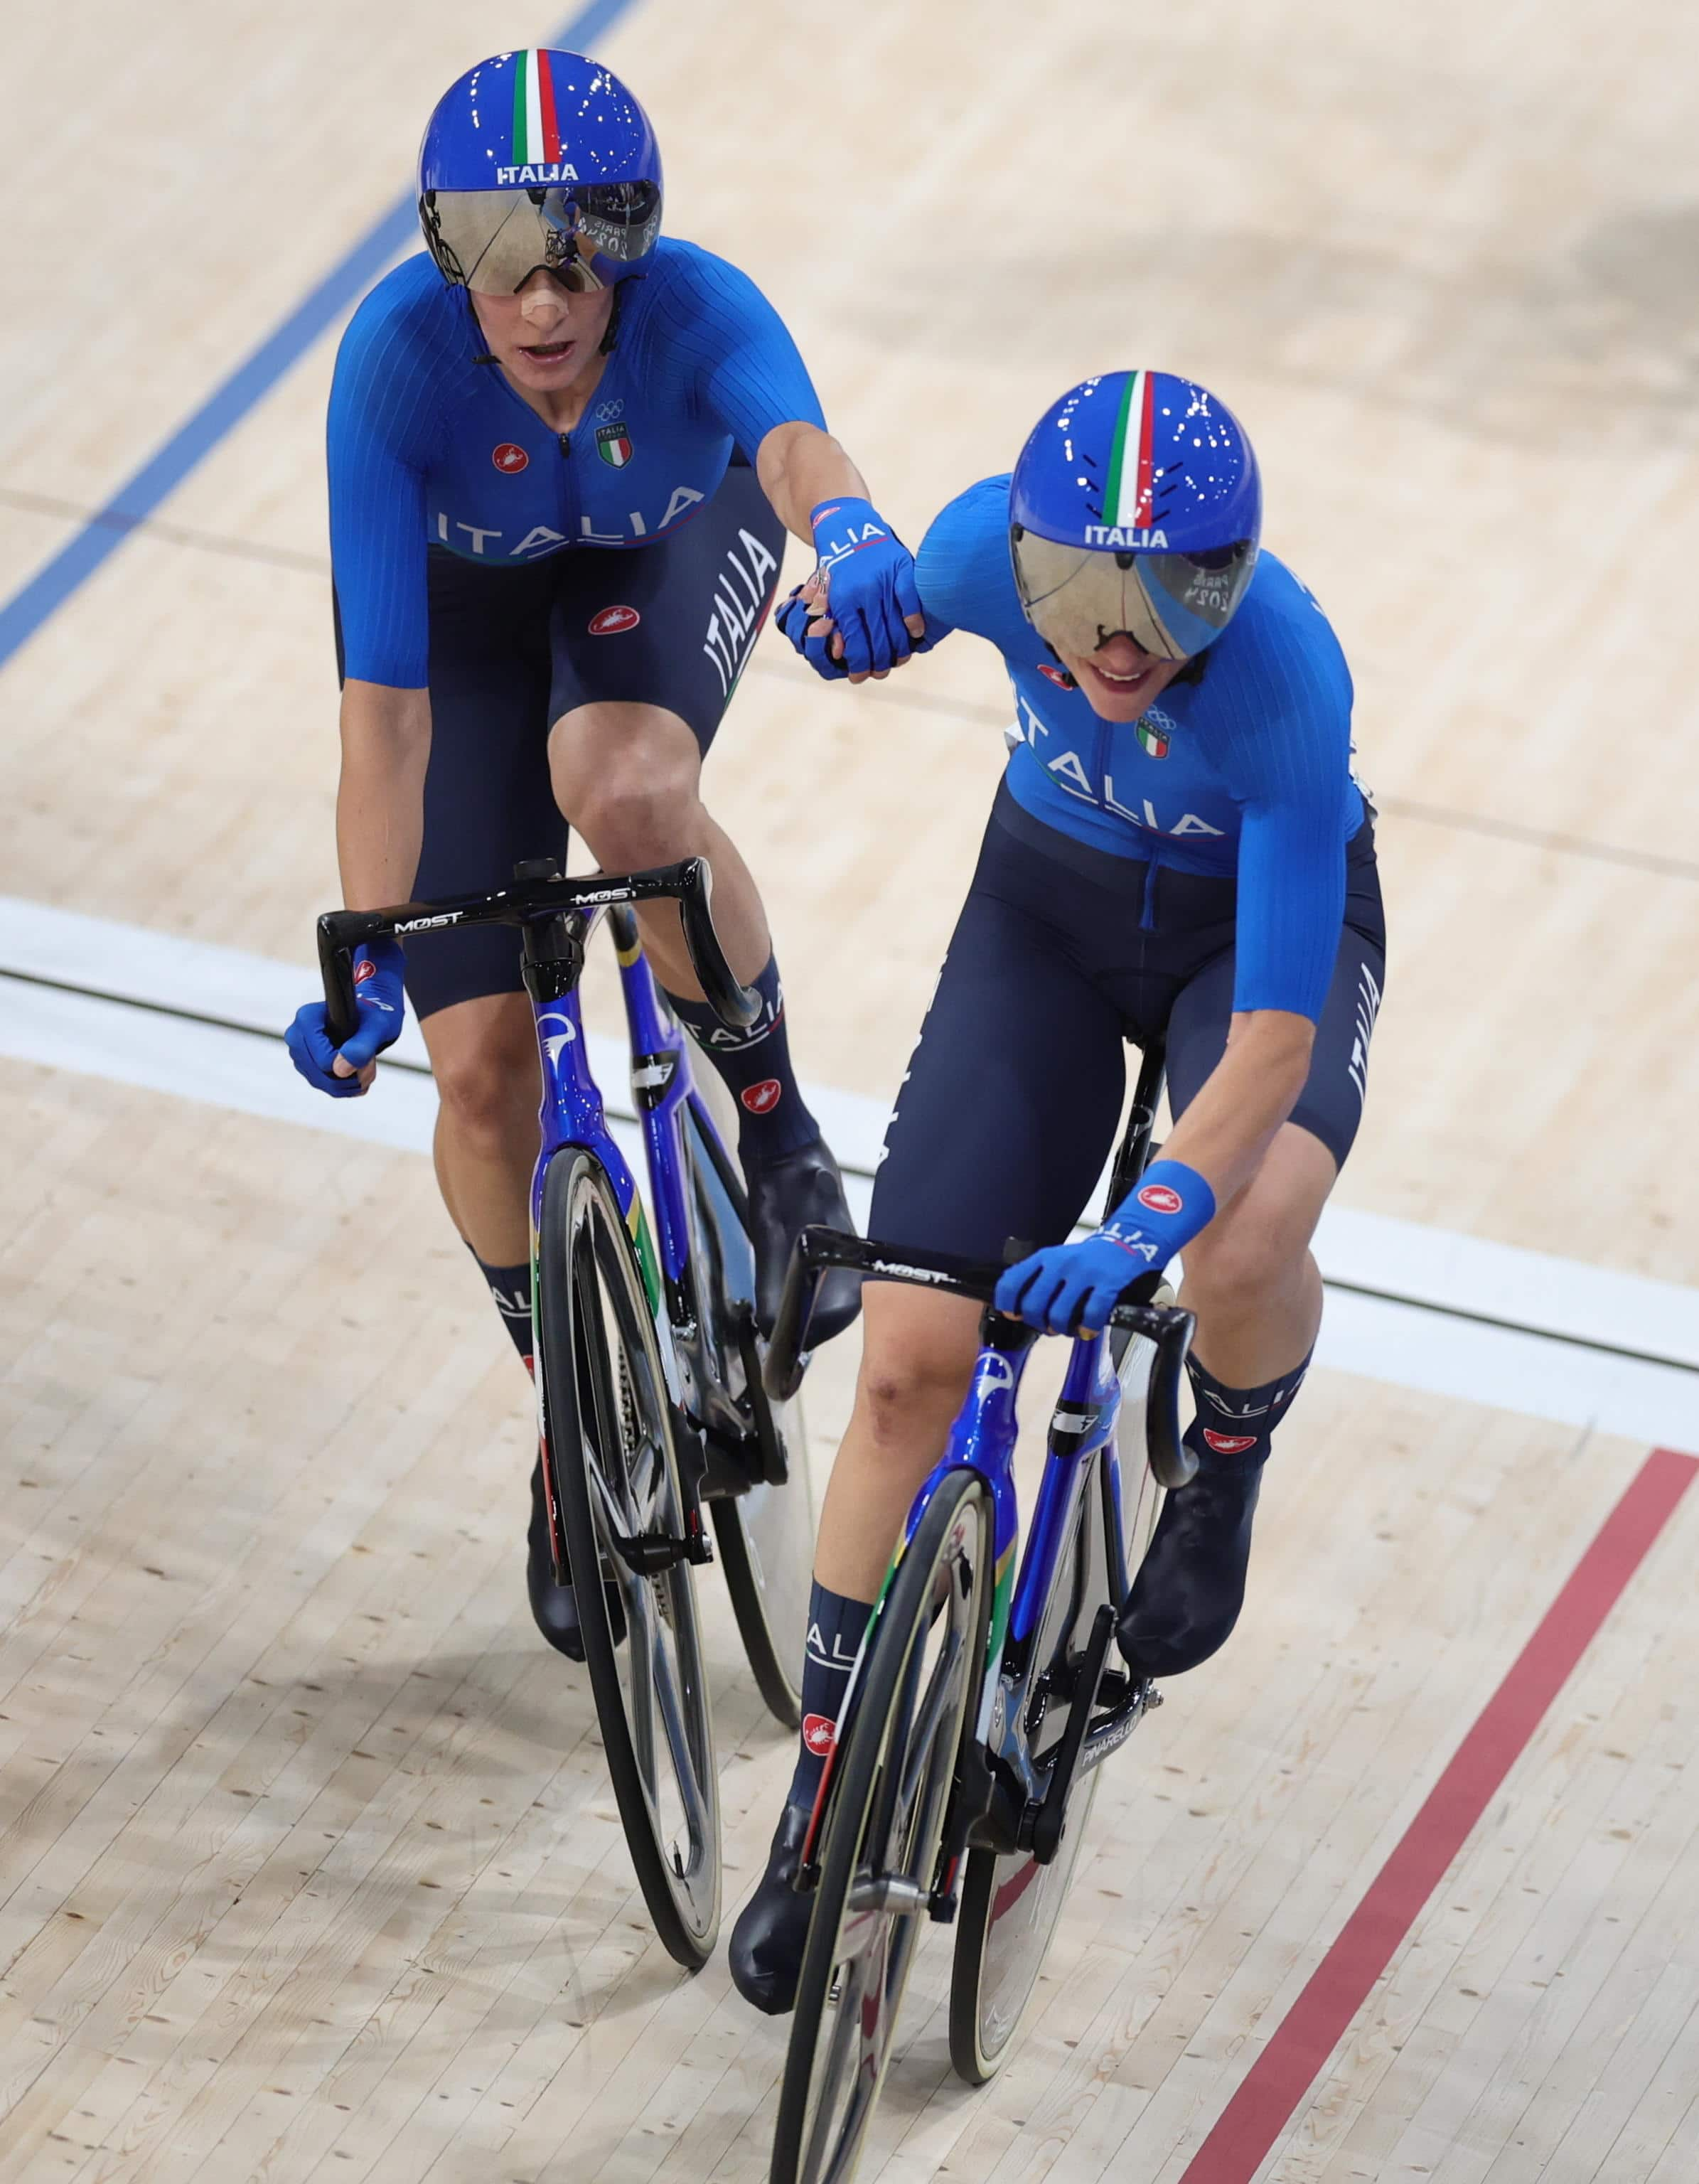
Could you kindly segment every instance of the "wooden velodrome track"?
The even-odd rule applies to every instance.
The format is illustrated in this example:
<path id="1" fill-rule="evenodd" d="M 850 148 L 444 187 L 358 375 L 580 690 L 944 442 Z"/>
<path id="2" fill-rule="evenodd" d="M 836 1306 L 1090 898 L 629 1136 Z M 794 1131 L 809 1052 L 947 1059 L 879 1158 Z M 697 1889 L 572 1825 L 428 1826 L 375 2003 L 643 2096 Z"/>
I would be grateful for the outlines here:
<path id="1" fill-rule="evenodd" d="M 977 2095 L 948 2075 L 932 1947 L 865 2176 L 919 2179 L 1687 2183 L 1699 2175 L 1697 1495 L 1652 1441 L 1697 1449 L 1699 1169 L 1688 1150 L 1699 1085 L 1697 622 L 1684 600 L 1699 548 L 1691 292 L 1699 223 L 1691 10 L 1282 1 L 1230 14 L 1088 0 L 796 13 L 761 0 L 634 0 L 579 33 L 640 90 L 667 149 L 670 225 L 748 266 L 786 312 L 876 499 L 912 541 L 950 493 L 1008 461 L 1044 400 L 1089 369 L 1156 362 L 1217 385 L 1253 429 L 1269 482 L 1268 539 L 1317 590 L 1353 660 L 1364 774 L 1378 793 L 1395 955 L 1346 1209 L 1531 1255 L 1490 1264 L 1648 1278 L 1668 1371 L 1649 1418 L 1507 1398 L 1511 1334 L 1434 1383 L 1442 1312 L 1410 1316 L 1408 1369 L 1316 1372 L 1271 1472 L 1245 1623 L 1110 1769 L 1039 2009 L 1005 2075 Z M 741 2006 L 719 1960 L 686 1981 L 653 1942 L 631 1880 L 581 1680 L 535 1638 L 521 1588 L 526 1392 L 415 1154 L 270 1117 L 209 1093 L 186 1029 L 179 1091 L 128 1080 L 104 1017 L 111 1061 L 63 1067 L 13 1030 L 1 1057 L 0 2179 L 743 2180 L 762 2176 L 783 2031 Z M 514 8 L 11 10 L 0 47 L 15 125 L 0 143 L 11 259 L 0 376 L 0 887 L 18 901 L 303 963 L 313 912 L 332 900 L 333 711 L 320 448 L 325 390 L 351 287 L 209 414 L 203 407 L 395 203 L 431 100 L 476 54 L 560 28 Z M 872 1101 L 888 1098 L 914 1036 L 1000 764 L 1004 698 L 990 655 L 963 639 L 857 701 L 764 643 L 712 759 L 712 796 L 768 892 L 805 1072 Z M 710 1583 L 733 1910 L 764 1846 L 789 1742 L 766 1724 Z M 855 1361 L 847 1343 L 819 1367 L 816 1454 L 827 1460 Z M 1511 1275 L 1485 1318 L 1537 1319 Z M 169 494 L 142 471 L 162 446 L 182 454 Z M 37 990 L 0 978 L 14 1027 Z"/>

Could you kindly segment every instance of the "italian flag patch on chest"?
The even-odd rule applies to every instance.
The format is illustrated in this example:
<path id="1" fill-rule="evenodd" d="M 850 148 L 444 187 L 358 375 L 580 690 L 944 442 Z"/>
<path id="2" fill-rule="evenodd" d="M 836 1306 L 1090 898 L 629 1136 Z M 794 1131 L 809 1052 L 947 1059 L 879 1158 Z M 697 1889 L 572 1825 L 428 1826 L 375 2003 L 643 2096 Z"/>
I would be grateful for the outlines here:
<path id="1" fill-rule="evenodd" d="M 625 466 L 631 460 L 633 451 L 632 443 L 626 426 L 619 422 L 598 427 L 596 437 L 598 452 L 604 462 L 616 468 Z"/>
<path id="2" fill-rule="evenodd" d="M 1170 749 L 1170 736 L 1163 730 L 1141 720 L 1137 725 L 1137 736 L 1142 748 L 1148 755 L 1157 760 L 1166 758 Z"/>

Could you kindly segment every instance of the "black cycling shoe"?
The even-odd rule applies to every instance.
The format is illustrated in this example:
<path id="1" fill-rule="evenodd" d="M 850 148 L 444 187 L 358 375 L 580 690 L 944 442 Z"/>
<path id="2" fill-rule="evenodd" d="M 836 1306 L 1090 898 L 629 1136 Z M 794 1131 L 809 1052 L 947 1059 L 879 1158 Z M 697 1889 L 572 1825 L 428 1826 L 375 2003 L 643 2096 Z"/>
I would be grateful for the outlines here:
<path id="1" fill-rule="evenodd" d="M 818 1139 L 772 1162 L 752 1165 L 747 1170 L 750 1235 L 756 1262 L 756 1319 L 763 1334 L 770 1335 L 777 1318 L 793 1247 L 802 1228 L 814 1224 L 854 1231 L 838 1165 L 822 1139 Z M 841 1332 L 855 1321 L 861 1310 L 861 1278 L 849 1269 L 835 1268 L 826 1273 L 811 1325 L 810 1348 Z"/>
<path id="2" fill-rule="evenodd" d="M 1242 1604 L 1264 1458 L 1247 1466 L 1226 1466 L 1206 1452 L 1192 1481 L 1167 1496 L 1150 1548 L 1139 1568 L 1116 1630 L 1121 1650 L 1135 1674 L 1157 1678 L 1178 1675 L 1203 1663 L 1224 1644 L 1236 1624 Z"/>
<path id="3" fill-rule="evenodd" d="M 581 1663 L 585 1658 L 574 1590 L 571 1584 L 561 1585 L 555 1582 L 539 1455 L 531 1478 L 532 1513 L 527 1535 L 527 1588 L 533 1617 L 541 1633 L 553 1647 Z"/>
<path id="4" fill-rule="evenodd" d="M 783 2014 L 792 2010 L 812 1909 L 812 1896 L 797 1894 L 792 1886 L 811 1818 L 810 1810 L 786 1803 L 773 1837 L 766 1873 L 733 1926 L 728 1949 L 729 1967 L 734 1985 L 747 2001 L 766 2014 Z"/>

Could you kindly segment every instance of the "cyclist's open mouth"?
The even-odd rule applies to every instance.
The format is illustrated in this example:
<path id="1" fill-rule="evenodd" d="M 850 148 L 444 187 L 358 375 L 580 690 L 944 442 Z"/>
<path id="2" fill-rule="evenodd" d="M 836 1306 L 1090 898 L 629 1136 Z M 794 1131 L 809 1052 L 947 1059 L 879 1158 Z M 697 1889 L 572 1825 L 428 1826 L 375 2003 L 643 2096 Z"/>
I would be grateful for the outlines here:
<path id="1" fill-rule="evenodd" d="M 559 342 L 523 346 L 521 353 L 538 364 L 551 364 L 564 360 L 573 354 L 577 345 L 575 338 Z"/>
<path id="2" fill-rule="evenodd" d="M 1105 689 L 1119 698 L 1136 695 L 1148 682 L 1160 662 L 1148 660 L 1128 672 L 1116 672 L 1092 660 L 1083 663 Z"/>

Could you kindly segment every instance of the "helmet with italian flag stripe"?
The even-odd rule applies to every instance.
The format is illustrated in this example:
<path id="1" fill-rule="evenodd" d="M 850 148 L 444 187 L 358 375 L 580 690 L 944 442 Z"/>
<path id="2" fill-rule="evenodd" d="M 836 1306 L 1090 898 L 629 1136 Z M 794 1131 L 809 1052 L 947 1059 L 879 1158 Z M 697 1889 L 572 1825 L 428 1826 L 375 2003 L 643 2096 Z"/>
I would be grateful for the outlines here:
<path id="1" fill-rule="evenodd" d="M 1169 660 L 1190 658 L 1213 643 L 1236 610 L 1254 574 L 1262 520 L 1260 476 L 1254 452 L 1238 420 L 1210 391 L 1177 375 L 1124 370 L 1086 380 L 1068 391 L 1033 430 L 1017 462 L 1011 485 L 1011 552 L 1022 607 L 1039 634 L 1060 654 L 1089 654 L 1113 636 L 1127 633 L 1148 653 Z"/>
<path id="2" fill-rule="evenodd" d="M 660 233 L 663 182 L 660 157 L 649 119 L 635 97 L 612 73 L 583 54 L 535 47 L 499 53 L 469 70 L 437 103 L 424 131 L 418 161 L 419 211 L 427 247 L 447 281 L 488 293 L 513 293 L 541 267 L 577 292 L 607 287 L 643 270 Z"/>

